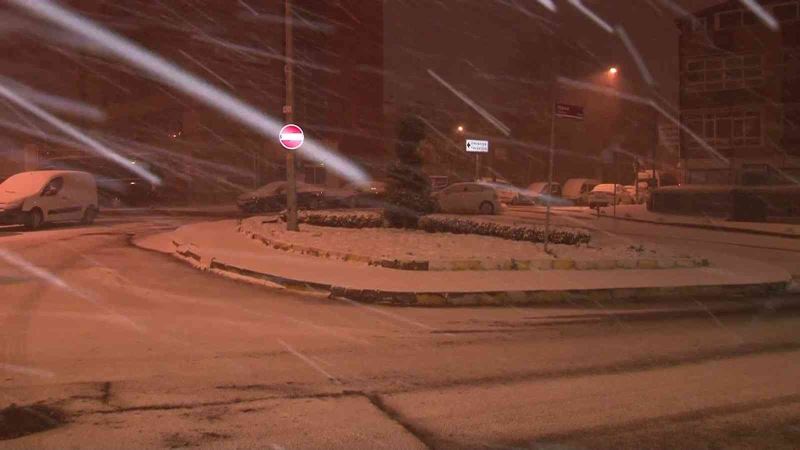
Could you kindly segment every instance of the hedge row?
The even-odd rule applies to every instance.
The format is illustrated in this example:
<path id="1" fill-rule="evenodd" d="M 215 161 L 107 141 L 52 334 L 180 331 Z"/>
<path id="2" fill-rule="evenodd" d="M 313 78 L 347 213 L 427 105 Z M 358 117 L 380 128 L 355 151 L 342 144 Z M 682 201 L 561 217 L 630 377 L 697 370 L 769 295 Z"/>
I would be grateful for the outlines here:
<path id="1" fill-rule="evenodd" d="M 472 234 L 497 237 L 510 240 L 527 241 L 537 243 L 545 241 L 545 232 L 543 228 L 524 225 L 512 225 L 483 221 L 475 221 L 466 219 L 445 217 L 425 216 L 419 220 L 418 228 L 430 232 L 447 232 L 457 234 Z M 571 245 L 586 244 L 590 243 L 591 235 L 584 231 L 576 230 L 552 229 L 549 234 L 550 243 Z"/>
<path id="2" fill-rule="evenodd" d="M 469 219 L 432 216 L 424 216 L 419 220 L 417 228 L 428 232 L 447 232 L 457 234 L 472 234 L 496 237 L 509 240 L 524 241 L 539 243 L 544 242 L 545 235 L 544 228 L 518 224 L 513 225 L 484 221 L 477 221 Z M 385 226 L 385 222 L 381 214 L 336 213 L 314 212 L 301 212 L 298 216 L 298 222 L 319 226 L 349 228 L 380 228 Z M 556 244 L 576 245 L 590 243 L 591 235 L 585 231 L 572 229 L 551 229 L 549 242 Z M 281 218 L 285 221 L 285 212 Z"/>
<path id="3" fill-rule="evenodd" d="M 377 214 L 356 214 L 338 213 L 330 214 L 328 213 L 305 212 L 298 214 L 298 222 L 311 225 L 331 227 L 350 228 L 379 228 L 384 226 L 382 216 Z M 282 218 L 285 222 L 285 214 L 282 214 Z"/>

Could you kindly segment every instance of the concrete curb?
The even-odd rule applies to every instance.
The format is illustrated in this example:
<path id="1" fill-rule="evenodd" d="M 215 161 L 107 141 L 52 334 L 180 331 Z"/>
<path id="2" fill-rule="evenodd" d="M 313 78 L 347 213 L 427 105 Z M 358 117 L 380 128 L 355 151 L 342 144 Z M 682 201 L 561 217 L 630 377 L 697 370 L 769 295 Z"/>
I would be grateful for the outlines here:
<path id="1" fill-rule="evenodd" d="M 648 301 L 652 300 L 693 301 L 705 297 L 722 297 L 726 298 L 770 295 L 785 292 L 790 281 L 742 284 L 738 285 L 697 285 L 666 287 L 654 287 L 552 290 L 509 290 L 478 292 L 405 292 L 355 289 L 323 283 L 289 278 L 243 268 L 202 255 L 192 244 L 185 244 L 172 240 L 175 250 L 173 255 L 203 270 L 258 284 L 266 283 L 294 290 L 328 293 L 329 298 L 340 298 L 365 303 L 401 306 L 436 307 L 481 306 L 521 306 L 544 305 L 553 306 L 586 303 L 594 305 L 598 302 L 609 304 L 620 301 Z"/>
<path id="2" fill-rule="evenodd" d="M 310 256 L 352 262 L 359 262 L 374 266 L 400 270 L 421 271 L 488 271 L 497 270 L 514 271 L 537 270 L 601 270 L 624 269 L 662 269 L 704 267 L 710 266 L 708 260 L 691 258 L 663 259 L 642 258 L 636 259 L 613 259 L 591 260 L 564 259 L 506 260 L 479 259 L 457 260 L 410 260 L 396 259 L 392 260 L 373 258 L 368 256 L 292 244 L 267 238 L 246 226 L 240 221 L 237 230 L 252 239 L 257 240 L 269 248 Z"/>
<path id="3" fill-rule="evenodd" d="M 800 239 L 800 234 L 784 233 L 740 228 L 721 225 L 701 224 L 695 224 L 679 222 L 656 221 L 620 216 L 613 216 L 602 213 L 599 217 L 615 220 L 622 220 L 634 222 L 662 225 L 684 227 L 688 228 L 705 229 L 713 231 L 717 231 L 734 232 L 748 234 L 795 239 Z"/>

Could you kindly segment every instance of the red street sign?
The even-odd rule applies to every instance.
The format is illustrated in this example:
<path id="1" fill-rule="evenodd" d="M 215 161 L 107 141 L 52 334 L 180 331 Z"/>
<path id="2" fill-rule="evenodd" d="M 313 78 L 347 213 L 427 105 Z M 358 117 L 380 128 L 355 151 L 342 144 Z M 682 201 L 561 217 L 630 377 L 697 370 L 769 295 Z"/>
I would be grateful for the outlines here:
<path id="1" fill-rule="evenodd" d="M 559 103 L 555 103 L 555 113 L 556 117 L 567 118 L 572 118 L 582 120 L 584 119 L 584 109 L 582 106 Z"/>
<path id="2" fill-rule="evenodd" d="M 289 150 L 293 150 L 298 148 L 304 143 L 304 135 L 302 130 L 299 126 L 292 124 L 287 124 L 280 130 L 279 137 L 280 142 L 283 147 Z"/>

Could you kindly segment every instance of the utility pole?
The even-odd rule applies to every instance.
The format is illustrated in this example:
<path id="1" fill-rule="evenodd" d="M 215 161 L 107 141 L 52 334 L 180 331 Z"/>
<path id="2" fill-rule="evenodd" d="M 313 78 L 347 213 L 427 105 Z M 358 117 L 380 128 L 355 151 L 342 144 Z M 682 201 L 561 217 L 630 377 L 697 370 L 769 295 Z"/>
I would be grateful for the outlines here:
<path id="1" fill-rule="evenodd" d="M 285 76 L 286 98 L 284 108 L 285 120 L 287 124 L 293 123 L 293 87 L 293 23 L 292 0 L 284 0 L 285 2 Z M 286 185 L 287 203 L 287 231 L 299 231 L 297 220 L 296 177 L 295 168 L 295 154 L 294 150 L 288 150 L 286 154 L 286 169 L 287 181 Z"/>
<path id="2" fill-rule="evenodd" d="M 558 90 L 558 80 L 557 80 L 560 63 L 560 57 L 556 46 L 552 44 L 551 48 L 556 48 L 553 56 L 554 66 L 553 77 L 552 98 L 550 103 L 551 115 L 550 145 L 549 154 L 548 175 L 546 191 L 546 212 L 544 250 L 548 253 L 551 216 L 551 212 L 553 173 L 556 132 L 556 104 L 558 100 L 557 94 Z"/>

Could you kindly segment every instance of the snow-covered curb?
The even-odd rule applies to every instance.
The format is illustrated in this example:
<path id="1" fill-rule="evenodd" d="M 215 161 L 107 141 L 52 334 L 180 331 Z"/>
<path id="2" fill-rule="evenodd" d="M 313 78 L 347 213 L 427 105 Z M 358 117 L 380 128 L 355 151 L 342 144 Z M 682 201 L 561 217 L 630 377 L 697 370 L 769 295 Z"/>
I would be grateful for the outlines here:
<path id="1" fill-rule="evenodd" d="M 602 303 L 661 300 L 690 301 L 703 297 L 731 298 L 768 295 L 783 292 L 792 277 L 787 273 L 778 273 L 770 266 L 748 261 L 727 261 L 719 268 L 676 269 L 670 277 L 656 274 L 662 271 L 634 270 L 630 275 L 601 270 L 577 277 L 561 272 L 548 273 L 524 272 L 443 272 L 439 273 L 399 271 L 353 264 L 342 264 L 322 259 L 293 255 L 268 249 L 259 250 L 262 245 L 235 231 L 236 221 L 221 221 L 186 225 L 174 231 L 131 239 L 139 247 L 166 253 L 206 272 L 257 285 L 298 290 L 362 302 L 409 306 L 526 305 L 574 305 L 579 302 Z M 746 272 L 741 272 L 744 263 Z"/>
<path id="2" fill-rule="evenodd" d="M 645 205 L 618 205 L 616 209 L 616 216 L 613 212 L 613 207 L 606 207 L 600 208 L 600 216 L 617 220 L 624 220 L 636 222 L 704 229 L 716 231 L 726 231 L 787 238 L 800 239 L 800 224 L 783 223 L 733 222 L 711 217 L 689 216 L 661 213 L 648 211 Z M 595 211 L 588 211 L 583 214 L 595 215 Z"/>
<path id="3" fill-rule="evenodd" d="M 507 257 L 462 258 L 444 259 L 411 258 L 370 255 L 315 246 L 304 245 L 297 242 L 290 242 L 288 238 L 299 239 L 283 230 L 283 225 L 274 222 L 274 217 L 266 221 L 258 216 L 240 221 L 237 230 L 273 249 L 309 256 L 359 263 L 401 270 L 440 271 L 485 270 L 600 270 L 623 269 L 660 269 L 706 267 L 710 265 L 707 259 L 686 257 L 654 255 L 647 257 L 617 257 L 612 253 L 603 253 L 594 249 L 555 245 L 557 257 L 547 254 L 533 243 L 508 241 L 490 237 L 439 233 L 438 235 L 458 241 L 458 245 L 468 245 L 470 239 L 486 241 L 494 245 L 502 244 L 509 248 L 517 247 L 515 255 Z M 380 245 L 375 233 L 415 233 L 406 231 L 373 229 L 359 231 L 351 229 L 338 229 L 303 225 L 307 229 L 311 228 L 311 234 L 304 238 L 321 237 L 326 233 L 334 234 L 338 238 L 348 234 L 361 237 L 363 233 L 369 233 L 370 237 L 362 238 L 371 246 Z M 337 242 L 341 248 L 355 246 L 354 242 L 346 243 Z M 525 258 L 527 253 L 540 253 L 539 258 Z M 418 231 L 417 239 L 434 235 Z M 503 252 L 491 247 L 490 252 L 494 255 Z M 580 253 L 589 253 L 589 257 L 581 257 Z"/>

